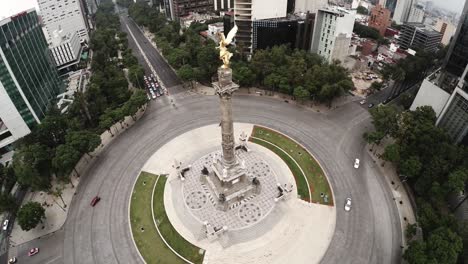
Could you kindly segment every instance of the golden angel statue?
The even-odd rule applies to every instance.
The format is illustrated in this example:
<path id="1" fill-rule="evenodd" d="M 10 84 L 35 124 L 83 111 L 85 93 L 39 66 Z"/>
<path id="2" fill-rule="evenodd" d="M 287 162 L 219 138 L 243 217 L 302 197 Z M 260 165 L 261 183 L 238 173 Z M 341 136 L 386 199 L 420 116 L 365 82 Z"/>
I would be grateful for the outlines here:
<path id="1" fill-rule="evenodd" d="M 234 55 L 228 51 L 227 47 L 232 41 L 237 32 L 238 28 L 236 24 L 229 32 L 226 38 L 222 32 L 218 33 L 219 35 L 220 40 L 218 49 L 220 50 L 220 54 L 219 57 L 223 62 L 222 68 L 229 68 L 229 64 L 230 58 Z"/>

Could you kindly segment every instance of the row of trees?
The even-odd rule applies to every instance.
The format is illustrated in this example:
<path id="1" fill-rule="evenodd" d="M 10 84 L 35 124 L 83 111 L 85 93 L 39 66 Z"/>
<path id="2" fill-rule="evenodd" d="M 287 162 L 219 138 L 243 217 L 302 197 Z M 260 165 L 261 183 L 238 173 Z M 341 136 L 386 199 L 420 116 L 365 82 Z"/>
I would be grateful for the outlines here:
<path id="1" fill-rule="evenodd" d="M 379 144 L 383 138 L 388 137 L 393 139 L 394 143 L 386 146 L 382 158 L 395 164 L 397 171 L 402 178 L 407 180 L 414 190 L 417 197 L 418 212 L 418 224 L 422 228 L 424 240 L 413 240 L 404 255 L 405 259 L 410 263 L 456 263 L 458 255 L 463 248 L 462 237 L 466 232 L 465 227 L 457 222 L 446 205 L 450 195 L 462 192 L 468 179 L 468 150 L 461 146 L 454 145 L 446 133 L 440 128 L 435 126 L 436 116 L 432 108 L 428 106 L 420 107 L 413 111 L 407 111 L 400 113 L 391 106 L 380 106 L 371 110 L 375 131 L 364 135 L 369 144 Z M 408 232 L 410 240 L 415 232 Z"/>
<path id="2" fill-rule="evenodd" d="M 69 107 L 69 111 L 63 114 L 55 107 L 53 102 L 45 117 L 38 126 L 34 128 L 31 134 L 18 141 L 13 159 L 12 168 L 14 176 L 21 185 L 29 187 L 34 191 L 45 191 L 61 198 L 61 189 L 51 189 L 52 177 L 64 182 L 71 182 L 69 177 L 74 170 L 76 165 L 83 155 L 91 157 L 91 153 L 101 144 L 100 134 L 108 129 L 112 135 L 111 126 L 120 121 L 122 127 L 126 116 L 133 116 L 147 101 L 146 94 L 143 90 L 129 91 L 129 85 L 123 71 L 119 66 L 118 51 L 128 49 L 126 34 L 119 32 L 120 24 L 118 16 L 114 14 L 114 7 L 111 0 L 102 0 L 100 5 L 95 15 L 96 28 L 91 37 L 90 46 L 94 54 L 91 68 L 93 73 L 85 92 L 75 92 L 75 100 Z M 35 204 L 27 203 L 18 212 L 18 221 L 23 230 L 29 230 L 35 227 L 44 217 L 44 212 Z M 0 194 L 0 206 L 3 198 Z"/>
<path id="3" fill-rule="evenodd" d="M 353 89 L 353 83 L 347 71 L 336 63 L 328 64 L 316 54 L 311 54 L 305 51 L 291 49 L 286 46 L 277 46 L 270 49 L 256 51 L 249 63 L 243 53 L 236 51 L 233 47 L 230 51 L 236 55 L 232 59 L 233 76 L 234 80 L 244 87 L 259 86 L 267 90 L 276 91 L 294 96 L 301 100 L 311 99 L 330 104 L 332 100 L 347 91 Z M 217 69 L 221 63 L 219 60 L 216 45 L 211 39 L 204 40 L 200 37 L 199 32 L 207 29 L 207 25 L 210 21 L 204 24 L 194 23 L 187 29 L 181 30 L 179 22 L 167 22 L 166 17 L 155 8 L 151 9 L 144 3 L 136 3 L 130 6 L 129 13 L 137 23 L 146 27 L 156 35 L 156 41 L 159 48 L 168 61 L 177 71 L 179 77 L 185 81 L 191 82 L 196 81 L 210 83 L 216 76 Z"/>

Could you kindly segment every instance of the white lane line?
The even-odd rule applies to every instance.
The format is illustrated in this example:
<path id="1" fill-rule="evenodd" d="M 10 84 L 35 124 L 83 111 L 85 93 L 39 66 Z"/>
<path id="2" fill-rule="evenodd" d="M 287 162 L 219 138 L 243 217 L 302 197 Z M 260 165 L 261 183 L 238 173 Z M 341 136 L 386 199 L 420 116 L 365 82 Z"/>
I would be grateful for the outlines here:
<path id="1" fill-rule="evenodd" d="M 49 264 L 54 262 L 58 259 L 62 257 L 63 256 L 58 256 L 54 258 L 45 263 L 45 264 Z"/>

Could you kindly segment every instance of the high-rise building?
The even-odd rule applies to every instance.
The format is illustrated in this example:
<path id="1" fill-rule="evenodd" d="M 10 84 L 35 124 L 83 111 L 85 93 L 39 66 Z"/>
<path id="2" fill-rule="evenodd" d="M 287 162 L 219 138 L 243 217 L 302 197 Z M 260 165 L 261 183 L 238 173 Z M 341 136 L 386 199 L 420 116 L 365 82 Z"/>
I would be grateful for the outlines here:
<path id="1" fill-rule="evenodd" d="M 343 61 L 348 54 L 350 44 L 354 26 L 355 18 L 355 10 L 348 10 L 337 7 L 332 7 L 325 9 L 320 9 L 316 15 L 314 30 L 311 47 L 311 52 L 318 54 L 325 58 L 328 62 L 332 62 L 334 60 L 338 60 Z"/>
<path id="2" fill-rule="evenodd" d="M 276 45 L 289 45 L 290 48 L 297 49 L 302 49 L 309 50 L 312 37 L 315 18 L 315 14 L 307 13 L 302 16 L 290 15 L 285 18 L 280 18 L 259 20 L 253 21 L 253 50 L 270 48 Z"/>
<path id="3" fill-rule="evenodd" d="M 384 36 L 387 28 L 391 25 L 390 11 L 379 4 L 372 8 L 371 13 L 368 24 L 369 26 L 378 30 L 381 36 Z"/>
<path id="4" fill-rule="evenodd" d="M 431 52 L 436 50 L 437 46 L 439 45 L 442 38 L 442 34 L 432 29 L 427 28 L 424 24 L 420 23 L 405 23 L 402 28 L 400 34 L 399 43 L 401 48 L 406 49 L 410 48 L 415 49 L 420 49 Z"/>
<path id="5" fill-rule="evenodd" d="M 234 0 L 214 0 L 214 10 L 219 11 L 228 11 L 234 8 Z"/>
<path id="6" fill-rule="evenodd" d="M 444 65 L 447 72 L 455 76 L 462 76 L 463 73 L 468 63 L 468 2 L 465 6 L 459 21 L 459 24 L 453 39 L 452 43 L 450 44 L 448 52 Z M 468 77 L 465 77 L 465 81 L 468 82 Z"/>
<path id="7" fill-rule="evenodd" d="M 173 2 L 170 4 L 172 11 L 173 19 L 188 15 L 192 12 L 199 13 L 203 13 L 212 12 L 214 9 L 214 1 L 216 0 L 170 0 Z"/>
<path id="8" fill-rule="evenodd" d="M 450 22 L 439 19 L 438 19 L 435 26 L 434 27 L 435 30 L 439 32 L 443 35 L 442 38 L 441 43 L 445 45 L 448 45 L 450 42 L 456 31 L 457 27 Z"/>
<path id="9" fill-rule="evenodd" d="M 397 0 L 386 0 L 384 4 L 381 6 L 383 6 L 389 10 L 390 10 L 391 14 L 392 18 L 393 17 L 395 10 L 397 2 Z"/>
<path id="10" fill-rule="evenodd" d="M 392 20 L 396 22 L 395 23 L 399 24 L 403 24 L 403 23 L 408 21 L 408 18 L 414 1 L 412 0 L 397 0 L 395 8 L 393 13 Z"/>
<path id="11" fill-rule="evenodd" d="M 237 46 L 242 48 L 244 52 L 251 53 L 253 48 L 253 27 L 252 25 L 254 20 L 264 19 L 279 18 L 286 17 L 287 6 L 288 2 L 287 0 L 277 0 L 273 1 L 269 0 L 235 0 L 234 11 L 235 22 L 238 27 L 238 31 L 236 37 L 236 42 Z"/>
<path id="12" fill-rule="evenodd" d="M 410 12 L 406 21 L 405 22 L 421 23 L 424 21 L 425 13 L 424 6 L 421 4 L 416 4 L 411 7 Z"/>
<path id="13" fill-rule="evenodd" d="M 433 74 L 425 79 L 420 88 L 411 108 L 414 109 L 418 106 L 425 105 L 429 105 L 433 107 L 438 117 L 436 124 L 445 129 L 456 143 L 468 144 L 468 13 L 468 4 L 465 4 L 456 33 L 451 43 L 442 69 L 438 70 Z"/>
<path id="14" fill-rule="evenodd" d="M 55 61 L 58 70 L 66 69 L 79 63 L 82 49 L 79 38 L 75 32 L 68 35 L 63 36 L 60 32 L 54 32 L 54 35 L 52 37 L 52 41 L 49 47 Z"/>
<path id="15" fill-rule="evenodd" d="M 41 11 L 42 20 L 44 24 L 49 36 L 52 36 L 54 31 L 62 31 L 65 36 L 74 32 L 75 32 L 82 41 L 89 41 L 86 15 L 83 13 L 81 2 L 78 0 L 66 0 L 62 1 L 52 0 L 38 0 L 39 7 Z M 52 39 L 48 39 L 49 44 Z"/>
<path id="16" fill-rule="evenodd" d="M 0 153 L 16 140 L 30 133 L 32 128 L 44 117 L 49 103 L 60 91 L 62 86 L 45 38 L 35 10 L 32 9 L 0 21 Z"/>

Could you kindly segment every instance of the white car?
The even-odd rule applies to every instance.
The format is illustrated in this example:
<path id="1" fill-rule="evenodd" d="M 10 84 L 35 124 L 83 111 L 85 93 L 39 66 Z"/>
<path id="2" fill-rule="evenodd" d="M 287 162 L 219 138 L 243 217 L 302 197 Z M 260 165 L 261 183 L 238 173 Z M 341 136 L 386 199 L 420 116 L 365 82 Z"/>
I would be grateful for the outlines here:
<path id="1" fill-rule="evenodd" d="M 156 99 L 156 96 L 154 92 L 152 90 L 151 93 L 152 99 Z"/>
<path id="2" fill-rule="evenodd" d="M 351 210 L 352 202 L 351 203 L 351 198 L 346 198 L 345 207 L 344 205 L 344 210 L 348 212 Z"/>
<path id="3" fill-rule="evenodd" d="M 9 259 L 8 262 L 10 264 L 16 263 L 17 262 L 17 258 L 15 257 L 13 257 Z"/>
<path id="4" fill-rule="evenodd" d="M 366 102 L 366 100 L 363 100 L 359 102 L 361 103 L 359 104 L 364 105 Z"/>
<path id="5" fill-rule="evenodd" d="M 359 159 L 355 159 L 354 168 L 357 169 L 358 169 L 360 164 L 360 160 Z"/>
<path id="6" fill-rule="evenodd" d="M 8 219 L 4 221 L 3 224 L 2 228 L 5 232 L 8 228 L 9 220 Z"/>

